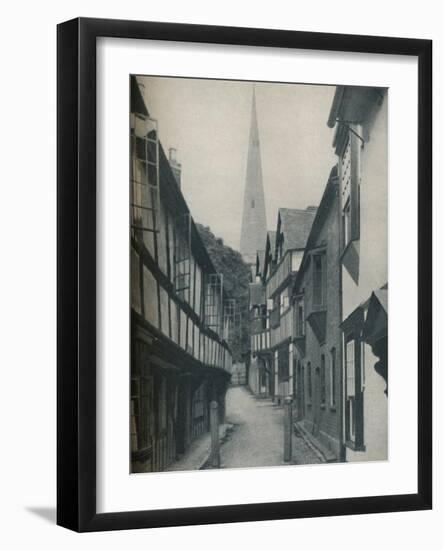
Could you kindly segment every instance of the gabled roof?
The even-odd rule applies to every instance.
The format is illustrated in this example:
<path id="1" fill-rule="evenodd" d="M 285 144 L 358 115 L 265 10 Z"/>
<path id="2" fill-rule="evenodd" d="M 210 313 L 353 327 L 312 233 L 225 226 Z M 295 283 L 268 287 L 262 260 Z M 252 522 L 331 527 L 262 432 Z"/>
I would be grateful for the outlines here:
<path id="1" fill-rule="evenodd" d="M 268 272 L 269 268 L 269 264 L 273 262 L 275 251 L 276 231 L 267 231 L 266 244 L 262 273 L 262 277 L 266 279 Z"/>
<path id="2" fill-rule="evenodd" d="M 265 254 L 265 250 L 258 250 L 257 252 L 256 265 L 256 275 L 258 275 L 262 272 L 264 264 Z"/>
<path id="3" fill-rule="evenodd" d="M 272 231 L 268 230 L 267 233 L 267 239 L 269 239 L 270 245 L 270 251 L 272 256 L 274 256 L 275 249 L 276 231 Z"/>
<path id="4" fill-rule="evenodd" d="M 279 233 L 283 234 L 284 240 L 284 250 L 297 249 L 303 249 L 306 245 L 306 244 L 317 209 L 310 207 L 306 210 L 283 208 L 279 208 L 278 217 L 278 221 Z"/>

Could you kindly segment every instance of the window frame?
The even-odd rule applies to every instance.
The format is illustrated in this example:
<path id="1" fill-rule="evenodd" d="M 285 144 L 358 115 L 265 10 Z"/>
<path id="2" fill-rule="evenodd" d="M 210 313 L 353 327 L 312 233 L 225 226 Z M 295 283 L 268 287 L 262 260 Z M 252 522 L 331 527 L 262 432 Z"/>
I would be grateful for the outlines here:
<path id="1" fill-rule="evenodd" d="M 363 344 L 360 330 L 354 329 L 344 335 L 344 349 L 343 358 L 344 380 L 344 389 L 345 445 L 355 450 L 365 451 L 364 438 L 364 403 L 363 368 L 361 362 L 362 357 L 361 350 Z M 348 393 L 348 385 L 349 381 L 348 372 L 348 346 L 353 341 L 353 366 L 354 372 L 352 393 Z"/>
<path id="2" fill-rule="evenodd" d="M 326 293 L 327 287 L 326 283 L 327 267 L 327 261 L 326 250 L 322 250 L 320 251 L 316 251 L 311 254 L 312 274 L 311 278 L 312 282 L 312 304 L 314 308 L 322 308 L 326 306 Z M 317 257 L 321 259 L 320 279 L 320 283 L 318 286 L 316 283 L 316 267 L 316 261 Z M 317 300 L 318 296 L 316 289 L 321 288 L 321 300 Z"/>
<path id="3" fill-rule="evenodd" d="M 153 386 L 154 380 L 152 375 L 142 374 L 133 374 L 131 377 L 131 392 L 130 396 L 131 408 L 130 414 L 131 420 L 131 453 L 139 453 L 151 449 L 152 447 L 153 430 L 150 415 L 143 415 L 143 400 L 147 400 L 147 406 L 152 414 L 153 408 Z M 135 406 L 135 399 L 138 403 L 138 409 L 136 413 L 133 407 L 133 401 Z M 137 443 L 137 448 L 133 448 L 133 438 L 135 438 Z M 135 431 L 132 431 L 133 425 Z"/>
<path id="4" fill-rule="evenodd" d="M 304 296 L 297 296 L 294 301 L 294 327 L 295 329 L 294 334 L 296 338 L 301 338 L 305 337 L 306 332 L 305 323 L 305 311 Z"/>

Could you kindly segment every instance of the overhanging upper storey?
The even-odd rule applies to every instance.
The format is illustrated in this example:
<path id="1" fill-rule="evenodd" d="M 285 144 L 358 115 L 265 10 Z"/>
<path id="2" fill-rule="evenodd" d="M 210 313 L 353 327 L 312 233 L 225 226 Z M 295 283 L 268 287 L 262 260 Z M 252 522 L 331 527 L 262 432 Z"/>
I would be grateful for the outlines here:
<path id="1" fill-rule="evenodd" d="M 327 123 L 330 128 L 336 128 L 333 143 L 336 150 L 336 154 L 341 155 L 349 131 L 356 133 L 358 138 L 364 142 L 368 136 L 358 134 L 358 130 L 353 127 L 362 124 L 368 117 L 372 110 L 376 108 L 383 101 L 386 89 L 382 88 L 358 86 L 337 86 Z"/>
<path id="2" fill-rule="evenodd" d="M 305 210 L 281 208 L 279 210 L 276 236 L 275 241 L 275 251 L 276 265 L 274 271 L 269 276 L 267 280 L 267 295 L 270 299 L 290 282 L 290 277 L 298 271 L 306 244 L 316 212 L 316 207 L 309 207 Z"/>

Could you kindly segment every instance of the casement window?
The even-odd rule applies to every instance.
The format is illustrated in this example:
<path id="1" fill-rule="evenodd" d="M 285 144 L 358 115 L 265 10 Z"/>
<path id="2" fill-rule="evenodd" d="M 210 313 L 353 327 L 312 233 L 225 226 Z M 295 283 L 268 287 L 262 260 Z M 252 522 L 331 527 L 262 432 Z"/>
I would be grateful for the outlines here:
<path id="1" fill-rule="evenodd" d="M 134 113 L 131 118 L 131 222 L 132 234 L 144 242 L 154 256 L 155 248 L 154 244 L 159 228 L 159 209 L 160 205 L 159 182 L 159 148 L 157 122 L 152 119 Z"/>
<path id="2" fill-rule="evenodd" d="M 174 269 L 173 273 L 174 285 L 174 289 L 180 299 L 190 303 L 191 299 L 191 268 L 191 217 L 188 213 L 177 217 L 174 221 Z"/>
<path id="3" fill-rule="evenodd" d="M 210 274 L 206 277 L 205 294 L 205 325 L 217 333 L 221 333 L 222 329 L 223 295 L 223 274 Z"/>
<path id="4" fill-rule="evenodd" d="M 224 340 L 228 341 L 232 338 L 235 325 L 236 311 L 236 303 L 235 299 L 226 299 L 224 306 L 224 314 L 223 319 L 224 325 L 223 336 Z M 254 313 L 261 311 L 260 320 L 260 324 L 257 322 L 255 326 L 259 326 L 261 331 L 264 328 L 263 323 L 266 323 L 266 310 L 265 306 L 259 306 L 259 308 L 254 308 Z M 258 331 L 254 331 L 254 320 L 252 320 L 251 325 L 251 332 L 253 333 Z"/>
<path id="5" fill-rule="evenodd" d="M 326 404 L 326 374 L 325 355 L 323 354 L 321 355 L 320 378 L 320 396 L 321 404 L 324 405 Z"/>
<path id="6" fill-rule="evenodd" d="M 313 306 L 324 306 L 326 303 L 326 255 L 323 251 L 323 253 L 317 253 L 312 255 L 312 264 L 313 298 Z"/>
<path id="7" fill-rule="evenodd" d="M 340 184 L 340 188 L 342 211 L 342 228 L 343 236 L 342 240 L 343 248 L 347 246 L 350 241 L 359 239 L 360 225 L 360 154 L 362 142 L 358 135 L 358 127 L 355 129 L 349 129 L 348 133 L 339 162 Z"/>
<path id="8" fill-rule="evenodd" d="M 361 339 L 351 334 L 345 337 L 344 356 L 345 378 L 345 433 L 346 443 L 354 449 L 362 449 L 364 444 L 363 423 L 363 382 L 361 358 Z"/>
<path id="9" fill-rule="evenodd" d="M 131 451 L 140 451 L 147 448 L 151 445 L 151 425 L 153 401 L 153 385 L 151 376 L 133 376 L 131 379 Z"/>
<path id="10" fill-rule="evenodd" d="M 330 362 L 330 406 L 335 408 L 336 404 L 336 349 L 332 347 L 330 354 L 331 355 Z"/>

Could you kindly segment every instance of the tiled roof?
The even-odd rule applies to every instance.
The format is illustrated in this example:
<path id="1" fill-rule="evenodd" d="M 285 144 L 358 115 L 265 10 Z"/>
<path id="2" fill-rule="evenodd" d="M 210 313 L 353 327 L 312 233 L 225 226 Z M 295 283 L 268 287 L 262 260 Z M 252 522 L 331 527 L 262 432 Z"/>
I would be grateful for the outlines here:
<path id="1" fill-rule="evenodd" d="M 301 249 L 305 247 L 316 212 L 311 206 L 308 210 L 281 208 L 279 210 L 279 217 L 281 222 L 280 232 L 284 235 L 284 249 Z"/>

